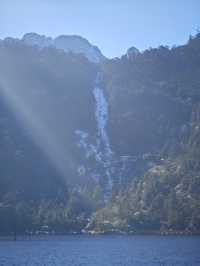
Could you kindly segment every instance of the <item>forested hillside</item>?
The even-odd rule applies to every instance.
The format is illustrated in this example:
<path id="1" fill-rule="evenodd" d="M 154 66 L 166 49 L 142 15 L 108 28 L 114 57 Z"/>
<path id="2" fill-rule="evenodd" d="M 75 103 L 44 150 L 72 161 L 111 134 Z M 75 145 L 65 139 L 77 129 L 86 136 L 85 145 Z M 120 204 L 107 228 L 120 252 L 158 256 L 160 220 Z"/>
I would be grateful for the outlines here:
<path id="1" fill-rule="evenodd" d="M 160 47 L 156 49 L 150 49 L 141 53 L 135 50 L 122 58 L 110 61 L 105 64 L 107 92 L 111 102 L 110 106 L 113 119 L 110 126 L 110 131 L 115 135 L 112 139 L 120 150 L 124 148 L 125 152 L 142 154 L 147 159 L 151 159 L 152 165 L 143 176 L 138 176 L 138 179 L 131 181 L 129 186 L 123 191 L 114 196 L 111 201 L 106 207 L 95 214 L 91 224 L 91 228 L 96 228 L 100 231 L 108 230 L 147 231 L 192 231 L 198 232 L 200 228 L 200 145 L 200 103 L 200 33 L 195 38 L 191 37 L 186 45 L 170 49 L 166 47 Z M 125 140 L 129 138 L 125 146 L 119 139 Z M 118 118 L 118 124 L 114 121 Z"/>
<path id="2" fill-rule="evenodd" d="M 20 233 L 42 231 L 44 227 L 53 232 L 63 233 L 75 231 L 114 232 L 124 231 L 128 232 L 177 231 L 199 232 L 200 228 L 200 85 L 200 33 L 190 39 L 186 45 L 171 48 L 163 46 L 146 50 L 142 53 L 132 46 L 122 58 L 105 59 L 99 63 L 90 62 L 83 54 L 76 54 L 52 47 L 41 47 L 10 38 L 0 41 L 0 233 L 9 234 L 16 230 Z"/>

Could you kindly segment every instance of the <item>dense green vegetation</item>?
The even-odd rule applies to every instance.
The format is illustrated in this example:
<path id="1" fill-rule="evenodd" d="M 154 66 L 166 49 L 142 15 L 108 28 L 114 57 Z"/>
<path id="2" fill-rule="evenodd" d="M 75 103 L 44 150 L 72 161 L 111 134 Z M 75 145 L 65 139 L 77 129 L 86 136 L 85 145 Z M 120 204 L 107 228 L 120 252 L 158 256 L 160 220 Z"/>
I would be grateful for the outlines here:
<path id="1" fill-rule="evenodd" d="M 128 232 L 189 231 L 200 232 L 200 33 L 195 36 L 191 37 L 186 45 L 170 48 L 162 46 L 158 48 L 147 50 L 141 53 L 134 48 L 130 49 L 128 54 L 116 59 L 108 60 L 97 66 L 80 55 L 68 54 L 53 48 L 42 49 L 26 46 L 22 42 L 10 39 L 0 42 L 0 196 L 0 234 L 7 234 L 16 230 L 20 233 L 52 231 L 63 233 L 83 230 L 105 232 L 124 231 Z M 102 82 L 109 105 L 108 132 L 116 159 L 126 156 L 131 158 L 131 168 L 121 177 L 120 170 L 113 173 L 113 188 L 110 197 L 105 197 L 106 180 L 104 174 L 99 180 L 91 177 L 87 169 L 81 177 L 76 170 L 83 166 L 88 169 L 94 168 L 101 173 L 94 159 L 86 160 L 83 153 L 77 146 L 77 140 L 74 133 L 78 128 L 89 132 L 92 140 L 96 138 L 96 126 L 94 112 L 94 101 L 92 93 L 97 71 L 102 71 L 104 77 Z"/>
<path id="2" fill-rule="evenodd" d="M 166 47 L 148 50 L 143 53 L 136 53 L 106 63 L 105 70 L 108 74 L 106 82 L 113 112 L 113 117 L 117 115 L 120 122 L 116 125 L 114 117 L 110 128 L 117 142 L 119 134 L 123 140 L 128 138 L 126 151 L 141 152 L 152 161 L 152 166 L 143 176 L 133 180 L 129 186 L 113 197 L 107 206 L 94 215 L 90 226 L 101 231 L 119 230 L 132 231 L 188 231 L 199 232 L 200 225 L 200 114 L 199 94 L 200 90 L 200 33 L 194 38 L 190 38 L 188 44 L 170 49 Z M 125 111 L 130 118 L 119 119 L 125 117 Z M 116 146 L 123 145 L 119 141 Z M 118 102 L 124 100 L 124 104 Z M 120 106 L 120 111 L 116 106 Z M 123 149 L 119 147 L 120 152 Z"/>

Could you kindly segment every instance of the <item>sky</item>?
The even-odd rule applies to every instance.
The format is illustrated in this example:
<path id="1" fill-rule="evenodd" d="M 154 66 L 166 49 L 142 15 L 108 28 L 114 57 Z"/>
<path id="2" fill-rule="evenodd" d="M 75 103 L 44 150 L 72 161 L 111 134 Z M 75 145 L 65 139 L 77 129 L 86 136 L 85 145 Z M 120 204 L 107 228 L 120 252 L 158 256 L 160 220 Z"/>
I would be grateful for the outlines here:
<path id="1" fill-rule="evenodd" d="M 80 35 L 86 38 L 93 44 L 97 45 L 101 50 L 105 56 L 110 57 L 120 56 L 126 52 L 128 48 L 134 46 L 141 50 L 151 47 L 157 47 L 160 45 L 180 45 L 186 43 L 190 34 L 194 35 L 200 27 L 200 0 L 0 0 L 0 38 L 11 37 L 21 37 L 28 32 L 35 32 L 48 36 L 55 37 L 62 34 L 73 34 Z"/>

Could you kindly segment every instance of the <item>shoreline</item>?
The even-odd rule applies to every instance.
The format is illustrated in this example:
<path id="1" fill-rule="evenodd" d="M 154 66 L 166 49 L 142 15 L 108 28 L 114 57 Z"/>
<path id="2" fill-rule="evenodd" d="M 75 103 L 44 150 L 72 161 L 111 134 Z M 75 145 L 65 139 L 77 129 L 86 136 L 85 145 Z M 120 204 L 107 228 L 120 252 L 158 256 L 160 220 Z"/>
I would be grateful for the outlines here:
<path id="1" fill-rule="evenodd" d="M 52 233 L 46 234 L 21 234 L 17 235 L 17 239 L 16 240 L 14 239 L 14 235 L 0 235 L 0 241 L 5 241 L 32 240 L 43 240 L 47 238 L 56 237 L 78 236 L 128 236 L 176 236 L 200 236 L 200 232 L 192 232 L 176 231 L 172 231 L 158 232 L 154 231 L 142 232 L 115 232 L 99 232 L 95 231 L 97 232 L 91 232 L 83 233 L 79 232 L 63 233 L 58 233 L 50 234 Z"/>

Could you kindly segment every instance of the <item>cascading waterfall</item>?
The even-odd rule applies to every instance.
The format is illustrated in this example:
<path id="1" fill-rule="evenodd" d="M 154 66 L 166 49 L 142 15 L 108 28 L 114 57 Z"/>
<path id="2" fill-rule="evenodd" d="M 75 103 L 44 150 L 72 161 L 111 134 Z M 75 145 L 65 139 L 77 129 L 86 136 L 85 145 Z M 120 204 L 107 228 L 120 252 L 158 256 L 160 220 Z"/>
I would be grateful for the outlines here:
<path id="1" fill-rule="evenodd" d="M 107 127 L 108 117 L 108 103 L 105 96 L 102 88 L 100 85 L 101 77 L 101 73 L 98 73 L 96 78 L 95 85 L 93 92 L 96 104 L 96 106 L 95 115 L 97 124 L 98 132 L 98 142 L 100 143 L 102 151 L 102 161 L 106 169 L 106 173 L 108 178 L 109 184 L 109 188 L 112 188 L 112 181 L 110 168 L 111 166 L 111 161 L 113 153 L 111 149 L 111 147 L 109 139 L 106 128 Z"/>
<path id="2" fill-rule="evenodd" d="M 78 146 L 84 149 L 85 153 L 87 159 L 91 157 L 91 156 L 95 156 L 96 161 L 101 162 L 102 158 L 101 152 L 98 149 L 98 145 L 93 145 L 95 144 L 90 143 L 89 139 L 89 135 L 88 133 L 81 130 L 76 130 L 75 133 L 79 138 Z"/>
<path id="3" fill-rule="evenodd" d="M 91 136 L 86 132 L 80 129 L 75 131 L 75 133 L 78 137 L 79 141 L 78 142 L 78 146 L 84 150 L 86 158 L 87 159 L 94 157 L 96 161 L 104 170 L 105 175 L 108 179 L 108 191 L 111 191 L 112 187 L 112 160 L 113 154 L 110 143 L 106 128 L 108 121 L 108 103 L 104 94 L 104 92 L 100 84 L 102 78 L 100 73 L 98 73 L 96 78 L 94 87 L 93 91 L 93 95 L 95 100 L 95 117 L 97 125 L 97 136 L 96 140 L 92 142 Z M 95 168 L 92 174 L 94 177 Z M 97 175 L 98 177 L 98 172 Z"/>
<path id="4" fill-rule="evenodd" d="M 129 177 L 135 170 L 134 166 L 137 160 L 141 160 L 141 158 L 135 158 L 132 156 L 126 154 L 124 155 L 118 156 L 112 151 L 110 142 L 109 137 L 107 131 L 107 127 L 109 120 L 109 109 L 108 102 L 105 96 L 104 91 L 102 87 L 102 74 L 98 72 L 92 93 L 94 98 L 95 108 L 94 112 L 97 130 L 97 134 L 91 134 L 84 130 L 79 129 L 75 131 L 76 136 L 78 137 L 78 141 L 77 145 L 84 151 L 84 157 L 86 160 L 80 168 L 79 174 L 83 173 L 83 176 L 87 171 L 87 175 L 97 180 L 102 177 L 106 177 L 108 181 L 106 188 L 107 192 L 106 197 L 109 197 L 111 191 L 113 187 L 113 175 L 117 181 L 117 182 L 122 183 L 124 177 Z"/>
<path id="5" fill-rule="evenodd" d="M 96 110 L 95 114 L 97 123 L 98 131 L 98 135 L 104 147 L 105 153 L 104 155 L 108 158 L 111 157 L 112 153 L 108 136 L 106 130 L 107 123 L 108 119 L 108 104 L 104 95 L 103 90 L 99 87 L 95 87 L 93 92 L 96 102 Z"/>

